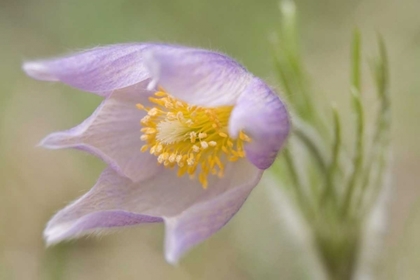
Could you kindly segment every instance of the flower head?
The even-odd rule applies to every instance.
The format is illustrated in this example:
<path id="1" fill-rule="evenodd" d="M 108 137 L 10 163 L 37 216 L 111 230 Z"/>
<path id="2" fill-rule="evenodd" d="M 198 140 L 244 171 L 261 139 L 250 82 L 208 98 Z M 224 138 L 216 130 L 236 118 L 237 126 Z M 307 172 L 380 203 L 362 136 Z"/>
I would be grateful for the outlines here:
<path id="1" fill-rule="evenodd" d="M 96 184 L 88 193 L 56 214 L 48 224 L 44 233 L 48 244 L 109 228 L 153 222 L 165 222 L 166 228 L 165 256 L 170 263 L 176 262 L 182 254 L 220 229 L 238 210 L 259 181 L 264 170 L 271 165 L 289 133 L 289 119 L 285 107 L 277 95 L 261 80 L 251 74 L 239 64 L 223 54 L 205 50 L 169 45 L 147 44 L 123 44 L 93 49 L 62 58 L 36 62 L 25 63 L 23 67 L 27 74 L 39 80 L 59 81 L 74 87 L 103 96 L 104 100 L 92 115 L 81 124 L 69 130 L 50 134 L 40 143 L 45 147 L 54 149 L 63 148 L 74 148 L 87 151 L 103 159 L 109 166 L 101 175 Z"/>

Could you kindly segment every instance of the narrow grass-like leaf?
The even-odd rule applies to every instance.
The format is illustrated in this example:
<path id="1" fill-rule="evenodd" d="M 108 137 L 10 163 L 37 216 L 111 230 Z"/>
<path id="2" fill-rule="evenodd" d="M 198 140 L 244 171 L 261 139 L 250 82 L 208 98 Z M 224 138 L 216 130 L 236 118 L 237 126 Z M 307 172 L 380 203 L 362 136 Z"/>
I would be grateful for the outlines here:
<path id="1" fill-rule="evenodd" d="M 353 198 L 354 191 L 356 187 L 356 184 L 363 166 L 364 145 L 363 141 L 364 131 L 364 117 L 363 108 L 360 95 L 355 88 L 352 88 L 352 100 L 353 108 L 355 112 L 356 120 L 356 132 L 354 153 L 353 160 L 353 169 L 351 174 L 347 185 L 345 191 L 342 212 L 345 217 L 351 210 L 351 205 Z"/>
<path id="2" fill-rule="evenodd" d="M 276 68 L 279 73 L 281 81 L 292 101 L 294 108 L 301 118 L 308 122 L 312 122 L 317 125 L 318 119 L 312 100 L 312 96 L 307 89 L 307 78 L 302 63 L 298 40 L 296 7 L 293 1 L 287 0 L 280 2 L 281 22 L 281 28 L 279 34 L 279 39 L 276 48 Z"/>
<path id="3" fill-rule="evenodd" d="M 377 164 L 377 168 L 376 175 L 372 183 L 373 190 L 369 201 L 363 211 L 368 211 L 374 204 L 380 191 L 384 184 L 385 174 L 388 165 L 389 155 L 390 130 L 391 114 L 390 102 L 389 83 L 389 72 L 386 47 L 382 37 L 378 34 L 378 39 L 379 57 L 374 62 L 372 66 L 373 73 L 376 83 L 378 97 L 381 102 L 381 106 L 378 117 L 377 128 L 374 135 L 373 140 L 377 147 L 377 152 L 373 164 Z"/>
<path id="4" fill-rule="evenodd" d="M 314 128 L 314 127 L 295 117 L 294 128 L 293 132 L 296 137 L 303 143 L 316 162 L 321 174 L 325 175 L 328 171 L 327 163 L 328 153 L 325 149 L 324 144 L 324 139 L 318 133 Z"/>
<path id="5" fill-rule="evenodd" d="M 307 202 L 307 200 L 303 190 L 303 185 L 301 181 L 299 173 L 296 167 L 295 161 L 293 156 L 292 156 L 289 148 L 287 148 L 284 152 L 284 158 L 290 174 L 290 176 L 293 182 L 294 186 L 293 190 L 297 199 L 297 200 L 300 205 L 302 210 L 308 209 L 309 205 Z"/>
<path id="6" fill-rule="evenodd" d="M 341 127 L 338 110 L 336 106 L 332 105 L 334 132 L 334 138 L 332 148 L 332 157 L 330 165 L 329 165 L 326 185 L 323 196 L 322 195 L 321 206 L 329 197 L 336 206 L 337 201 L 337 197 L 336 190 L 334 184 L 335 183 L 334 179 L 339 168 L 339 157 L 341 145 Z"/>

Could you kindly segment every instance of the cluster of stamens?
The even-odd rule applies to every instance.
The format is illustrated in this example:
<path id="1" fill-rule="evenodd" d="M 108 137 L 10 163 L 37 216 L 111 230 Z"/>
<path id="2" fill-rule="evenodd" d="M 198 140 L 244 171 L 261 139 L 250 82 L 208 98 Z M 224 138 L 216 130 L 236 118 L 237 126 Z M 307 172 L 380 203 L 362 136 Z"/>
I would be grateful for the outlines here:
<path id="1" fill-rule="evenodd" d="M 158 163 L 170 168 L 178 167 L 178 176 L 189 175 L 192 180 L 197 172 L 199 181 L 205 189 L 208 185 L 207 175 L 211 174 L 220 177 L 224 176 L 224 160 L 235 161 L 245 156 L 244 143 L 252 140 L 244 133 L 240 131 L 238 139 L 230 138 L 227 131 L 228 122 L 233 106 L 226 106 L 211 108 L 190 105 L 175 98 L 163 91 L 159 91 L 149 99 L 155 106 L 150 108 L 138 103 L 137 108 L 147 112 L 146 116 L 142 118 L 140 122 L 142 126 L 140 139 L 147 143 L 140 148 L 142 152 L 148 151 L 157 157 Z"/>

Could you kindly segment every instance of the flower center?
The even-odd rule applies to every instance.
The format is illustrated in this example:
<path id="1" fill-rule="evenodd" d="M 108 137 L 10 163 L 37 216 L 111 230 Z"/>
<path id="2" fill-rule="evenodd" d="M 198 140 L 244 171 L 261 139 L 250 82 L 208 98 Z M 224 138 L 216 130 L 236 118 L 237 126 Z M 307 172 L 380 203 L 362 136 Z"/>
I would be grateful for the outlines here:
<path id="1" fill-rule="evenodd" d="M 238 139 L 230 138 L 227 131 L 228 123 L 233 106 L 225 106 L 210 108 L 190 105 L 173 97 L 162 90 L 156 92 L 154 96 L 148 99 L 156 106 L 149 108 L 137 103 L 137 109 L 146 111 L 147 115 L 141 119 L 142 131 L 141 139 L 147 143 L 140 148 L 142 152 L 148 151 L 157 157 L 157 162 L 169 168 L 178 167 L 178 177 L 188 173 L 192 180 L 198 173 L 198 179 L 203 188 L 207 188 L 209 174 L 214 175 L 220 178 L 224 176 L 224 164 L 225 160 L 234 161 L 246 156 L 243 147 L 244 143 L 252 140 L 244 133 L 240 131 Z"/>

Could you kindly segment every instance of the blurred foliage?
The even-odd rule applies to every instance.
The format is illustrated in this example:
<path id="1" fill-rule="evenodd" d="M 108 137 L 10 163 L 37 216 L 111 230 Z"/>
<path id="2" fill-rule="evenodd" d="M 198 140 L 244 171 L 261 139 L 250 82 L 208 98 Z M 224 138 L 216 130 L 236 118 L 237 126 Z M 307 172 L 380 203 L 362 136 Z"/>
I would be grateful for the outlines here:
<path id="1" fill-rule="evenodd" d="M 281 2 L 282 23 L 280 31 L 273 41 L 276 66 L 280 80 L 290 105 L 293 127 L 292 135 L 280 164 L 287 166 L 287 171 L 280 175 L 280 180 L 284 182 L 283 176 L 287 175 L 288 187 L 291 195 L 296 201 L 311 230 L 323 264 L 330 279 L 354 279 L 358 262 L 364 261 L 359 258 L 362 250 L 363 229 L 370 214 L 378 203 L 378 196 L 389 182 L 385 182 L 387 161 L 389 150 L 390 106 L 387 56 L 383 40 L 379 38 L 379 54 L 371 63 L 372 72 L 379 106 L 375 118 L 373 134 L 367 133 L 364 106 L 362 99 L 361 42 L 360 33 L 357 29 L 354 33 L 351 51 L 351 75 L 350 94 L 355 124 L 353 132 L 346 134 L 354 136 L 350 143 L 353 147 L 347 147 L 342 143 L 343 133 L 342 115 L 333 104 L 330 116 L 318 108 L 313 99 L 315 95 L 311 92 L 300 54 L 297 40 L 296 11 L 294 2 L 287 0 Z M 299 154 L 296 149 L 304 150 Z"/>

